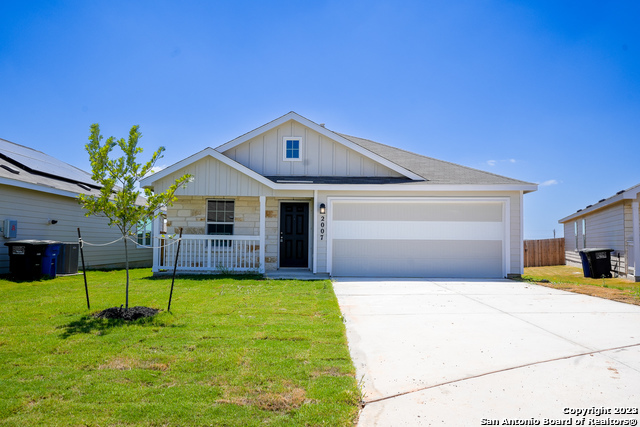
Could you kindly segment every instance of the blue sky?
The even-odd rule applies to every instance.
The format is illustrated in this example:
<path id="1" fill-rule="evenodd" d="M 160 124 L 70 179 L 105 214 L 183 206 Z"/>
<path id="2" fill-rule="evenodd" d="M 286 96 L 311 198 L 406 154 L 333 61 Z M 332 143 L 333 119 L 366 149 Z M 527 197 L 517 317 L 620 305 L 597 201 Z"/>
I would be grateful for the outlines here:
<path id="1" fill-rule="evenodd" d="M 162 164 L 167 166 L 206 147 L 220 145 L 292 110 L 330 129 L 398 147 L 424 155 L 539 184 L 539 191 L 525 196 L 525 238 L 549 238 L 563 233 L 557 220 L 618 191 L 639 183 L 640 125 L 640 1 L 493 1 L 489 0 L 355 1 L 56 1 L 0 0 L 0 138 L 34 148 L 88 171 L 88 158 L 84 150 L 91 123 L 99 123 L 104 136 L 126 137 L 131 126 L 138 123 L 144 136 L 141 141 L 147 155 L 159 146 L 167 147 Z"/>

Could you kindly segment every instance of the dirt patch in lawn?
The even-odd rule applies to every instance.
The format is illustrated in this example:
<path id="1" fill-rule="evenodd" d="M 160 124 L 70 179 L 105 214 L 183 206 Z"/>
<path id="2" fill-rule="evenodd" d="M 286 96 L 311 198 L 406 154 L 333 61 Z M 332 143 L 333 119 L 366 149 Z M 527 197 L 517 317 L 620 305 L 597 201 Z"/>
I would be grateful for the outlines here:
<path id="1" fill-rule="evenodd" d="M 625 303 L 637 305 L 640 305 L 640 299 L 636 297 L 628 290 L 624 290 L 584 284 L 549 283 L 535 281 L 534 283 L 547 287 L 598 297 Z"/>
<path id="2" fill-rule="evenodd" d="M 161 310 L 140 306 L 126 308 L 116 307 L 109 308 L 94 314 L 94 317 L 108 319 L 120 319 L 130 321 L 142 318 L 154 316 Z"/>

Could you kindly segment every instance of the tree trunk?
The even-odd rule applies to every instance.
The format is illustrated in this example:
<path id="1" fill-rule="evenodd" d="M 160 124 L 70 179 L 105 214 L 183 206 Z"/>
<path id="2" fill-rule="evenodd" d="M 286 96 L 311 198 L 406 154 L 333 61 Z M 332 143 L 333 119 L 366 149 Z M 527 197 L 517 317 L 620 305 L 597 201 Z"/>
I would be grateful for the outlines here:
<path id="1" fill-rule="evenodd" d="M 125 235 L 124 243 L 125 247 L 125 258 L 126 280 L 126 293 L 125 310 L 128 310 L 129 300 L 129 271 L 128 250 L 127 239 Z"/>

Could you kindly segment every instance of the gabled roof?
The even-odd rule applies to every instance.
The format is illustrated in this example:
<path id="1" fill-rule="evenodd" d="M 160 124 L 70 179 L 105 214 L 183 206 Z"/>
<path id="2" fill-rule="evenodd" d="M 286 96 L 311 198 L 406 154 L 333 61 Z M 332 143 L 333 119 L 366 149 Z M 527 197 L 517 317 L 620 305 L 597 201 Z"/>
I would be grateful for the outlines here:
<path id="1" fill-rule="evenodd" d="M 568 222 L 580 217 L 601 209 L 626 200 L 633 200 L 637 199 L 640 193 L 640 183 L 625 190 L 619 191 L 614 195 L 604 199 L 600 199 L 598 202 L 589 205 L 582 209 L 578 209 L 575 213 L 563 218 L 558 221 L 560 223 Z"/>
<path id="2" fill-rule="evenodd" d="M 363 155 L 413 180 L 422 181 L 423 178 L 406 169 L 400 165 L 390 161 L 370 151 L 337 133 L 330 130 L 292 111 L 272 121 L 214 149 L 222 153 L 239 145 L 254 137 L 270 130 L 278 126 L 291 120 L 294 120 L 322 135 L 326 136 Z"/>
<path id="3" fill-rule="evenodd" d="M 321 186 L 353 184 L 363 187 L 373 185 L 423 186 L 450 190 L 465 186 L 472 190 L 481 187 L 488 191 L 492 189 L 524 191 L 528 192 L 537 190 L 536 184 L 510 178 L 428 157 L 365 139 L 351 136 L 332 131 L 301 116 L 294 112 L 290 112 L 266 124 L 215 148 L 207 148 L 173 165 L 142 180 L 142 187 L 153 187 L 153 183 L 205 157 L 210 156 L 228 165 L 273 189 L 293 189 L 309 185 L 317 189 Z M 227 151 L 290 120 L 293 120 L 401 174 L 406 178 L 302 176 L 264 176 L 248 168 L 223 154 Z"/>
<path id="4" fill-rule="evenodd" d="M 76 195 L 80 193 L 98 195 L 100 186 L 92 180 L 90 174 L 44 153 L 0 138 L 0 183 L 20 187 L 55 193 L 70 196 Z"/>

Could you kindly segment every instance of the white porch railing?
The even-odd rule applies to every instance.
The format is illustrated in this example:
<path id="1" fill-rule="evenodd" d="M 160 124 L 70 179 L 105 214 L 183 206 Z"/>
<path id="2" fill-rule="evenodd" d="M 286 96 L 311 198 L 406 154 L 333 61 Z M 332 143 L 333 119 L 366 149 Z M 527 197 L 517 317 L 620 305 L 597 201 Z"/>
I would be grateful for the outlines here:
<path id="1" fill-rule="evenodd" d="M 231 236 L 217 235 L 183 235 L 177 260 L 177 271 L 204 272 L 218 273 L 223 272 L 244 272 L 251 271 L 260 272 L 260 236 L 241 236 L 235 235 Z M 153 271 L 173 270 L 178 244 L 167 245 L 172 239 L 161 239 L 163 248 L 158 248 L 159 254 L 154 258 L 158 260 L 158 264 Z"/>

